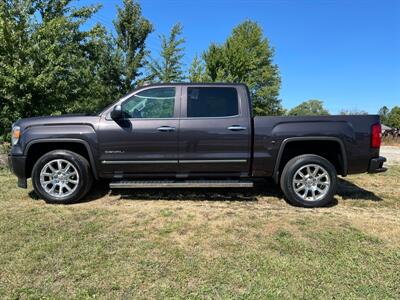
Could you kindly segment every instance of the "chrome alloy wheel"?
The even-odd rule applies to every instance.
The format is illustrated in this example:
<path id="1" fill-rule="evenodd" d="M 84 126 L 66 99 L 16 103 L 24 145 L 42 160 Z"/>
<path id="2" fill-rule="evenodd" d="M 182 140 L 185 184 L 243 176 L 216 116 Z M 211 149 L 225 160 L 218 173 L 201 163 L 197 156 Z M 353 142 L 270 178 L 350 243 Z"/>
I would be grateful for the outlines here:
<path id="1" fill-rule="evenodd" d="M 79 176 L 78 172 L 76 168 L 73 164 L 66 160 L 62 159 L 54 159 L 46 164 L 42 169 L 40 173 L 40 183 L 45 192 L 50 195 L 57 198 L 62 198 L 70 195 L 77 189 L 79 182 Z"/>
<path id="2" fill-rule="evenodd" d="M 329 190 L 331 182 L 329 173 L 321 166 L 316 164 L 308 164 L 299 168 L 294 174 L 292 183 L 294 192 L 301 198 L 307 201 L 317 201 L 325 197 Z"/>

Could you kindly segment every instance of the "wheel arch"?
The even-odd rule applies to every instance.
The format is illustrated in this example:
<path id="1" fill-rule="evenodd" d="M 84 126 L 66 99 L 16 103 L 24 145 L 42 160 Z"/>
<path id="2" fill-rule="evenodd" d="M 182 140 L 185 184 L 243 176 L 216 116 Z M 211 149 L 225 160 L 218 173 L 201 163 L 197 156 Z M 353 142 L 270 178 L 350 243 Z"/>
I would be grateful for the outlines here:
<path id="1" fill-rule="evenodd" d="M 90 165 L 93 176 L 97 181 L 98 177 L 95 161 L 93 153 L 88 142 L 82 139 L 68 138 L 48 138 L 44 139 L 39 139 L 33 140 L 28 143 L 25 148 L 24 153 L 27 159 L 26 171 L 26 177 L 29 178 L 31 174 L 34 165 L 38 158 L 47 153 L 53 150 L 67 150 L 72 151 L 81 155 L 87 159 Z"/>
<path id="2" fill-rule="evenodd" d="M 347 156 L 344 144 L 342 140 L 337 137 L 327 137 L 311 136 L 309 137 L 293 137 L 284 139 L 281 144 L 278 152 L 276 160 L 272 177 L 276 183 L 278 183 L 280 174 L 284 166 L 284 163 L 295 156 L 289 157 L 285 157 L 285 151 L 292 145 L 301 143 L 306 146 L 315 143 L 319 143 L 329 145 L 335 144 L 339 147 L 340 151 L 340 160 L 337 162 L 332 162 L 327 156 L 321 155 L 320 151 L 309 151 L 302 153 L 301 148 L 296 155 L 307 154 L 314 154 L 319 155 L 327 159 L 332 163 L 333 163 L 338 170 L 338 173 L 343 176 L 347 176 Z"/>

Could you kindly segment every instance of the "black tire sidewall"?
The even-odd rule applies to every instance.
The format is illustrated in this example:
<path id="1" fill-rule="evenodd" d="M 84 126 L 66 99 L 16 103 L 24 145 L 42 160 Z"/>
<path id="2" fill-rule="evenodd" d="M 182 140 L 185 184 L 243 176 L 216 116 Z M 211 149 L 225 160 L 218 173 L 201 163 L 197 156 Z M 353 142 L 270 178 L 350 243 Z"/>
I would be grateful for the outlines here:
<path id="1" fill-rule="evenodd" d="M 71 151 L 65 150 L 55 150 L 47 153 L 38 159 L 33 168 L 32 173 L 32 183 L 35 191 L 39 197 L 44 199 L 47 203 L 62 204 L 73 203 L 77 201 L 83 197 L 88 191 L 91 185 L 92 181 L 89 164 L 86 159 L 78 154 Z M 79 181 L 77 189 L 71 194 L 65 197 L 61 198 L 57 198 L 52 196 L 45 192 L 40 183 L 40 173 L 45 164 L 55 159 L 62 159 L 67 161 L 71 163 L 77 170 L 79 177 Z"/>
<path id="2" fill-rule="evenodd" d="M 337 175 L 335 167 L 326 159 L 317 155 L 313 155 L 302 155 L 294 158 L 289 161 L 286 165 L 282 173 L 281 180 L 281 188 L 284 193 L 286 197 L 293 205 L 305 207 L 319 207 L 328 205 L 332 201 L 334 196 L 336 192 L 337 180 Z M 328 192 L 325 197 L 319 200 L 315 201 L 307 201 L 298 196 L 293 189 L 292 181 L 295 173 L 299 168 L 308 164 L 314 164 L 319 165 L 325 169 L 328 173 L 330 177 L 330 184 Z"/>

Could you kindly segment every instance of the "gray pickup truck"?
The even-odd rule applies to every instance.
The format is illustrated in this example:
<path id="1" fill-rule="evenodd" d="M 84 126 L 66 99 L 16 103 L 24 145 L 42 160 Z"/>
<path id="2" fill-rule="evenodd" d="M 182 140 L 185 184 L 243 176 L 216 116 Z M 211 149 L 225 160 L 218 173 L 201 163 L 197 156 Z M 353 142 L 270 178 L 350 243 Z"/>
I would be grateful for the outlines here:
<path id="1" fill-rule="evenodd" d="M 69 203 L 77 201 L 86 195 L 91 188 L 93 179 L 109 178 L 111 188 L 223 187 L 227 188 L 252 187 L 254 178 L 272 177 L 281 188 L 287 200 L 295 205 L 307 207 L 325 206 L 332 201 L 337 183 L 337 174 L 343 175 L 367 172 L 372 173 L 386 171 L 382 164 L 387 160 L 379 155 L 381 136 L 380 120 L 378 115 L 289 117 L 282 116 L 253 117 L 251 101 L 248 88 L 242 84 L 163 84 L 140 87 L 94 116 L 71 115 L 22 119 L 12 125 L 12 148 L 9 158 L 10 167 L 18 178 L 18 187 L 27 188 L 27 178 L 32 178 L 33 188 L 40 197 L 51 203 Z"/>

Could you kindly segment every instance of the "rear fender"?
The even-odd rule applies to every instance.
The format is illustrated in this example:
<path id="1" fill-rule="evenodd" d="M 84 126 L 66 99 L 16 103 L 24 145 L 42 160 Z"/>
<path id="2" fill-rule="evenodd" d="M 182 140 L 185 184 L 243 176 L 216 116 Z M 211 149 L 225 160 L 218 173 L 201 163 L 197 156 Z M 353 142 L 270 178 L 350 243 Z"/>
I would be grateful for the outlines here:
<path id="1" fill-rule="evenodd" d="M 336 137 L 327 137 L 315 136 L 311 136 L 309 137 L 295 137 L 287 138 L 281 143 L 277 156 L 273 173 L 273 178 L 275 182 L 279 182 L 279 169 L 282 158 L 283 153 L 287 145 L 292 142 L 305 141 L 303 142 L 312 141 L 331 141 L 335 142 L 339 144 L 341 150 L 342 160 L 342 170 L 341 175 L 346 177 L 348 168 L 347 163 L 347 155 L 346 153 L 344 144 L 342 140 Z"/>

